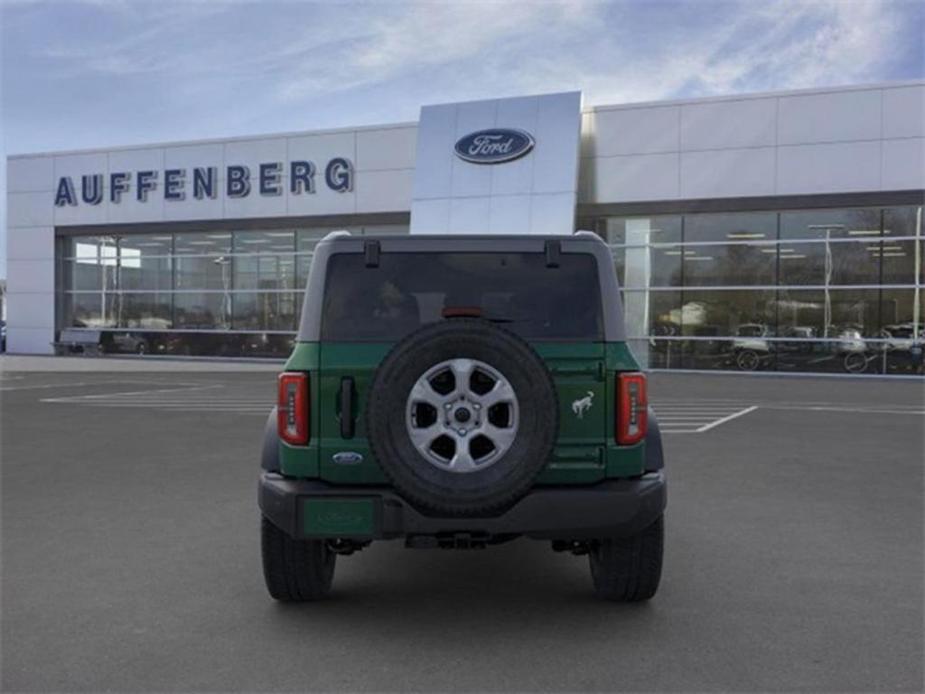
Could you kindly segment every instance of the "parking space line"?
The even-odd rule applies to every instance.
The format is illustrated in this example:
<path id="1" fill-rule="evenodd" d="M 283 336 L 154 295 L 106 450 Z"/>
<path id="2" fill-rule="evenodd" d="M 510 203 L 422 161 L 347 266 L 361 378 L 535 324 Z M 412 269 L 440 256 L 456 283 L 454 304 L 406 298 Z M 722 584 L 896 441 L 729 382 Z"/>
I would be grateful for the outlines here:
<path id="1" fill-rule="evenodd" d="M 168 411 L 212 412 L 252 414 L 264 415 L 269 412 L 273 404 L 271 398 L 254 395 L 228 393 L 224 385 L 184 384 L 180 387 L 158 388 L 139 390 L 54 397 L 40 399 L 44 403 L 66 404 L 121 409 L 156 409 Z"/>
<path id="2" fill-rule="evenodd" d="M 758 405 L 754 405 L 722 418 L 704 426 L 697 430 L 697 433 L 703 433 L 732 420 L 745 415 L 758 409 Z"/>
<path id="3" fill-rule="evenodd" d="M 870 408 L 856 408 L 833 406 L 829 406 L 809 405 L 805 406 L 793 405 L 762 405 L 765 409 L 786 410 L 820 411 L 829 412 L 859 413 L 870 414 L 893 414 L 921 416 L 925 415 L 925 410 L 920 408 L 914 409 L 892 409 Z"/>
<path id="4" fill-rule="evenodd" d="M 755 410 L 759 406 L 748 403 L 744 403 L 740 400 L 731 401 L 705 400 L 701 401 L 695 400 L 673 401 L 658 400 L 652 403 L 657 416 L 661 432 L 667 434 L 698 434 L 706 432 Z"/>
<path id="5" fill-rule="evenodd" d="M 108 398 L 120 398 L 136 396 L 150 396 L 156 394 L 186 392 L 223 388 L 225 386 L 219 385 L 210 385 L 208 386 L 186 386 L 178 388 L 169 388 L 111 393 L 93 394 L 44 399 L 43 402 L 63 402 L 86 401 Z"/>
<path id="6" fill-rule="evenodd" d="M 17 386 L 0 386 L 0 391 L 13 391 L 37 389 L 45 389 L 71 387 L 82 387 L 96 385 L 95 383 L 83 382 L 78 383 L 58 384 L 48 384 L 25 386 L 15 385 Z"/>

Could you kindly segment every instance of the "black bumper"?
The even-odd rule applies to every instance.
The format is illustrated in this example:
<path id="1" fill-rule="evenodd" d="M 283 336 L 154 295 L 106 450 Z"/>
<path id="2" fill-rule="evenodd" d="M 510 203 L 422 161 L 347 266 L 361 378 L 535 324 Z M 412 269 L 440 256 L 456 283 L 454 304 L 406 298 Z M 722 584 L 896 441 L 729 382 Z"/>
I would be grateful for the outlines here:
<path id="1" fill-rule="evenodd" d="M 605 481 L 594 485 L 569 487 L 537 487 L 504 513 L 491 517 L 442 518 L 425 515 L 413 507 L 390 488 L 334 486 L 317 480 L 296 480 L 271 472 L 262 472 L 259 487 L 259 507 L 264 516 L 290 536 L 298 538 L 336 536 L 328 533 L 313 533 L 306 521 L 306 502 L 320 499 L 349 502 L 367 501 L 372 520 L 367 531 L 335 535 L 355 539 L 383 539 L 413 536 L 439 536 L 465 533 L 482 536 L 522 535 L 537 539 L 575 540 L 632 535 L 654 522 L 662 513 L 666 505 L 666 481 L 663 471 L 649 473 L 635 479 Z"/>

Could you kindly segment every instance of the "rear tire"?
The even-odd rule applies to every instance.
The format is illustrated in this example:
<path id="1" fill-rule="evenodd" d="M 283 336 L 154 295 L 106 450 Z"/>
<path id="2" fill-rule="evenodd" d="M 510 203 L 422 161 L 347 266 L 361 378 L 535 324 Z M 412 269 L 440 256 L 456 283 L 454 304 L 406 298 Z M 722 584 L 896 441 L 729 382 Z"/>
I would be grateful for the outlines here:
<path id="1" fill-rule="evenodd" d="M 329 593 L 332 583 L 336 559 L 336 554 L 329 549 L 324 540 L 294 540 L 266 519 L 261 518 L 261 548 L 264 578 L 269 593 L 274 599 L 284 602 L 302 602 L 322 599 Z"/>
<path id="2" fill-rule="evenodd" d="M 617 602 L 635 602 L 648 600 L 655 595 L 660 581 L 663 554 L 664 528 L 663 515 L 654 523 L 636 535 L 628 538 L 609 538 L 596 542 L 589 551 L 590 566 L 594 588 L 598 597 Z"/>

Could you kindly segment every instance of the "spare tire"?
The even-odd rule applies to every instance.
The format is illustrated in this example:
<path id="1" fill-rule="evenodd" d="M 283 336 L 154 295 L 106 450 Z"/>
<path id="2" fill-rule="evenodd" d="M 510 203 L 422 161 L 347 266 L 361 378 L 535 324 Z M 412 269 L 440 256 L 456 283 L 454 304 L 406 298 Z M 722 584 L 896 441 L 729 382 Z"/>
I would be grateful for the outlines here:
<path id="1" fill-rule="evenodd" d="M 366 410 L 366 431 L 374 457 L 399 493 L 422 511 L 447 516 L 490 515 L 506 508 L 526 493 L 549 460 L 558 432 L 558 403 L 552 379 L 542 360 L 522 338 L 485 320 L 457 318 L 421 328 L 398 343 L 382 361 L 371 382 Z"/>

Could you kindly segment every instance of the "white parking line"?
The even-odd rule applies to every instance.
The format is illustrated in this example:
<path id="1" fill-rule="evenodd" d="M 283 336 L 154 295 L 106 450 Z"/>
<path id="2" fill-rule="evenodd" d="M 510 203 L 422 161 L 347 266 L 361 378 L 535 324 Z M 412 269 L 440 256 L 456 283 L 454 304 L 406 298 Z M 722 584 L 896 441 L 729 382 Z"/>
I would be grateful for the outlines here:
<path id="1" fill-rule="evenodd" d="M 833 406 L 821 406 L 817 405 L 807 406 L 784 406 L 762 405 L 765 409 L 786 410 L 797 410 L 827 412 L 861 413 L 868 414 L 892 414 L 921 416 L 925 415 L 925 410 L 920 408 L 906 409 L 862 408 L 857 408 Z"/>
<path id="2" fill-rule="evenodd" d="M 659 401 L 652 403 L 658 419 L 661 432 L 667 434 L 700 434 L 754 411 L 759 407 L 738 402 L 712 401 L 689 401 Z"/>
<path id="3" fill-rule="evenodd" d="M 93 385 L 98 385 L 91 383 L 70 383 L 68 384 L 49 384 L 25 386 L 0 386 L 0 391 L 16 391 L 20 390 L 43 389 L 70 387 L 81 387 Z"/>
<path id="4" fill-rule="evenodd" d="M 697 430 L 697 433 L 702 433 L 737 418 L 759 409 L 758 406 L 752 406 L 729 415 L 706 425 Z"/>
<path id="5" fill-rule="evenodd" d="M 169 411 L 190 411 L 256 414 L 266 415 L 272 406 L 271 398 L 264 396 L 236 395 L 225 391 L 225 385 L 191 385 L 180 387 L 158 388 L 110 393 L 55 397 L 40 399 L 45 403 L 68 404 L 120 409 L 141 408 L 157 409 Z"/>

